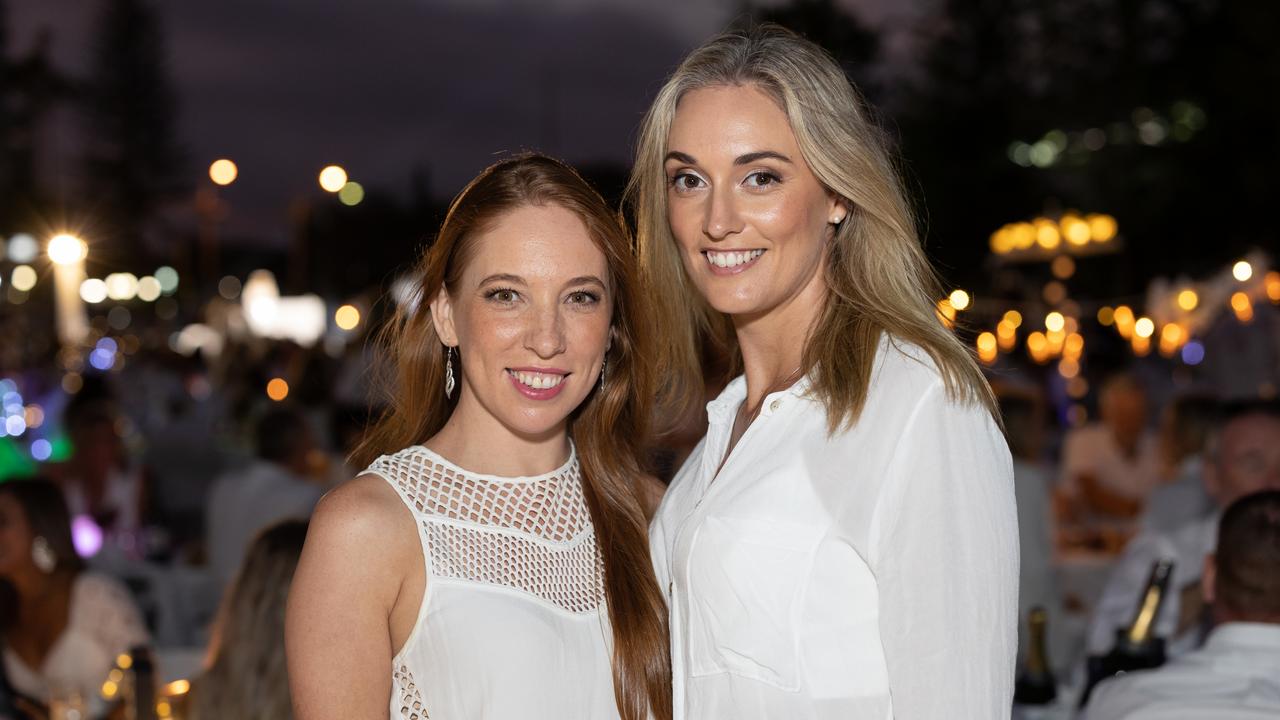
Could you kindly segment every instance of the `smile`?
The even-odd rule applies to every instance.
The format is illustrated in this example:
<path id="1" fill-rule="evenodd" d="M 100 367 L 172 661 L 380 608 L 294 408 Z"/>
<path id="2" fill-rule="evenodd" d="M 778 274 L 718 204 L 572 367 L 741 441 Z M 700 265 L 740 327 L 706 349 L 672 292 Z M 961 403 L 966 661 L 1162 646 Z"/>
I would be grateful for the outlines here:
<path id="1" fill-rule="evenodd" d="M 546 400 L 558 395 L 564 386 L 564 382 L 568 375 L 568 372 L 530 369 L 520 369 L 508 368 L 506 371 L 515 389 L 527 397 L 537 400 Z"/>
<path id="2" fill-rule="evenodd" d="M 720 274 L 727 274 L 739 272 L 746 269 L 766 252 L 762 249 L 734 251 L 725 251 L 707 250 L 702 253 L 711 267 L 713 273 Z"/>

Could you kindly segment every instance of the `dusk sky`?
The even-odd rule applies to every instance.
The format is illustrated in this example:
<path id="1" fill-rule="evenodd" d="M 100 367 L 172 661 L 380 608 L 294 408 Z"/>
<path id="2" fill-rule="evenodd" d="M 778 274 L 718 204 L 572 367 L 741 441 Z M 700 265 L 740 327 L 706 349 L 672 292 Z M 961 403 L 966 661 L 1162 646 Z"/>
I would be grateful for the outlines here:
<path id="1" fill-rule="evenodd" d="M 356 3 L 331 0 L 222 0 L 156 3 L 164 18 L 171 74 L 179 98 L 179 133 L 196 179 L 203 182 L 209 161 L 225 155 L 239 164 L 240 179 L 223 193 L 233 209 L 228 233 L 283 238 L 288 232 L 288 205 L 296 198 L 318 193 L 315 175 L 326 164 L 339 163 L 364 185 L 398 193 L 406 192 L 414 167 L 427 170 L 433 195 L 448 197 L 497 154 L 527 148 L 544 150 L 573 162 L 628 162 L 634 130 L 655 90 L 685 52 L 729 23 L 742 6 L 734 0 L 555 0 L 548 2 L 427 2 L 423 0 L 380 0 Z M 91 34 L 99 3 L 80 0 L 9 2 L 11 54 L 27 53 L 40 27 L 54 29 L 53 54 L 59 68 L 78 77 L 87 74 Z M 901 26 L 904 6 L 880 0 L 846 3 L 868 23 Z M 68 112 L 56 125 L 57 161 L 64 177 L 74 164 L 75 129 Z"/>

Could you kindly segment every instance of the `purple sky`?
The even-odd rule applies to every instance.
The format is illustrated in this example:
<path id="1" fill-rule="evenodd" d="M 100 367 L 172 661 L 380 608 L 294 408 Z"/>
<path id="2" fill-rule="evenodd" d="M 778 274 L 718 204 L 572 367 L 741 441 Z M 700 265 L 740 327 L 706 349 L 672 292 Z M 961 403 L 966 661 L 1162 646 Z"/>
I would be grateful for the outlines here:
<path id="1" fill-rule="evenodd" d="M 422 0 L 220 0 L 216 2 L 161 2 L 172 75 L 180 100 L 180 138 L 190 156 L 190 170 L 202 181 L 209 162 L 222 155 L 234 159 L 241 177 L 224 195 L 233 206 L 232 231 L 282 239 L 287 234 L 289 201 L 319 191 L 314 177 L 325 164 L 341 163 L 358 182 L 396 192 L 406 190 L 413 167 L 427 167 L 435 195 L 449 196 L 497 153 L 525 148 L 543 149 L 573 162 L 628 162 L 635 126 L 662 79 L 686 51 L 727 24 L 740 4 L 732 0 L 552 0 L 541 2 L 426 2 Z M 88 71 L 90 31 L 99 3 L 82 0 L 10 1 L 10 49 L 15 55 L 28 51 L 39 28 L 53 27 L 55 63 L 74 75 Z M 75 124 L 66 112 L 52 131 L 51 173 L 65 192 L 73 192 Z M 901 25 L 915 3 L 865 0 L 845 2 L 869 23 Z"/>

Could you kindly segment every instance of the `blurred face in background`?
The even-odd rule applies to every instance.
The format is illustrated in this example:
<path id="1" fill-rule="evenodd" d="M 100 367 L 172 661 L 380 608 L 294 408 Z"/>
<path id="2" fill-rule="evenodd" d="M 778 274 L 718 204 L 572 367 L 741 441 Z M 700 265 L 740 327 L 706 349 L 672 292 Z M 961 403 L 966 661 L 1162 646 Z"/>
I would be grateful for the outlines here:
<path id="1" fill-rule="evenodd" d="M 704 88 L 688 92 L 680 100 L 669 131 L 665 169 L 668 182 L 668 219 L 690 278 L 713 308 L 725 314 L 749 317 L 765 315 L 804 296 L 822 298 L 825 286 L 823 274 L 827 242 L 832 234 L 832 218 L 846 214 L 836 198 L 820 183 L 806 162 L 784 111 L 771 97 L 753 85 Z"/>
<path id="2" fill-rule="evenodd" d="M 1206 465 L 1204 478 L 1207 491 L 1224 508 L 1241 497 L 1264 490 L 1280 490 L 1280 418 L 1260 413 L 1241 416 L 1230 421 L 1220 431 L 1215 461 Z"/>
<path id="3" fill-rule="evenodd" d="M 31 547 L 33 535 L 29 522 L 19 502 L 10 493 L 0 492 L 0 577 L 11 577 L 33 567 L 31 555 Z"/>
<path id="4" fill-rule="evenodd" d="M 1141 389 L 1124 386 L 1111 388 L 1102 399 L 1100 409 L 1101 417 L 1105 425 L 1111 429 L 1117 440 L 1122 446 L 1131 449 L 1136 447 L 1145 429 L 1147 418 L 1147 403 L 1145 394 Z"/>
<path id="5" fill-rule="evenodd" d="M 474 239 L 473 253 L 456 287 L 443 289 L 431 307 L 442 341 L 457 348 L 454 368 L 461 392 L 454 416 L 488 415 L 517 436 L 536 439 L 565 430 L 567 418 L 595 387 L 608 345 L 613 306 L 606 259 L 578 215 L 558 205 L 520 207 L 506 213 Z"/>

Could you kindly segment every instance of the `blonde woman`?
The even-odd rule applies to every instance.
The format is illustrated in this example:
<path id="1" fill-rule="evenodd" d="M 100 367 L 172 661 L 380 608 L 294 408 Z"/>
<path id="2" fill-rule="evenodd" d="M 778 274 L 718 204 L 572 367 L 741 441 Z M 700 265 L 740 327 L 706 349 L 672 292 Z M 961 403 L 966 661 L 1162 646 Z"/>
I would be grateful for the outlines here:
<path id="1" fill-rule="evenodd" d="M 628 196 L 637 217 L 641 255 L 655 297 L 653 310 L 666 333 L 657 361 L 667 367 L 667 399 L 687 402 L 702 395 L 698 348 L 725 344 L 742 372 L 708 408 L 709 432 L 675 478 L 651 527 L 651 552 L 670 606 L 675 717 L 980 719 L 1009 717 L 1016 646 L 1017 540 L 1010 456 L 995 419 L 993 397 L 971 355 L 934 314 L 938 291 L 886 143 L 839 67 L 820 48 L 774 25 L 718 37 L 691 53 L 662 88 L 644 122 Z"/>
<path id="2" fill-rule="evenodd" d="M 210 644 L 207 670 L 194 684 L 188 699 L 192 720 L 219 720 L 225 718 L 238 718 L 242 720 L 291 720 L 292 711 L 285 657 L 283 651 L 286 601 L 307 533 L 306 521 L 290 520 L 269 527 L 261 532 L 248 548 L 239 571 L 223 603 Z"/>

